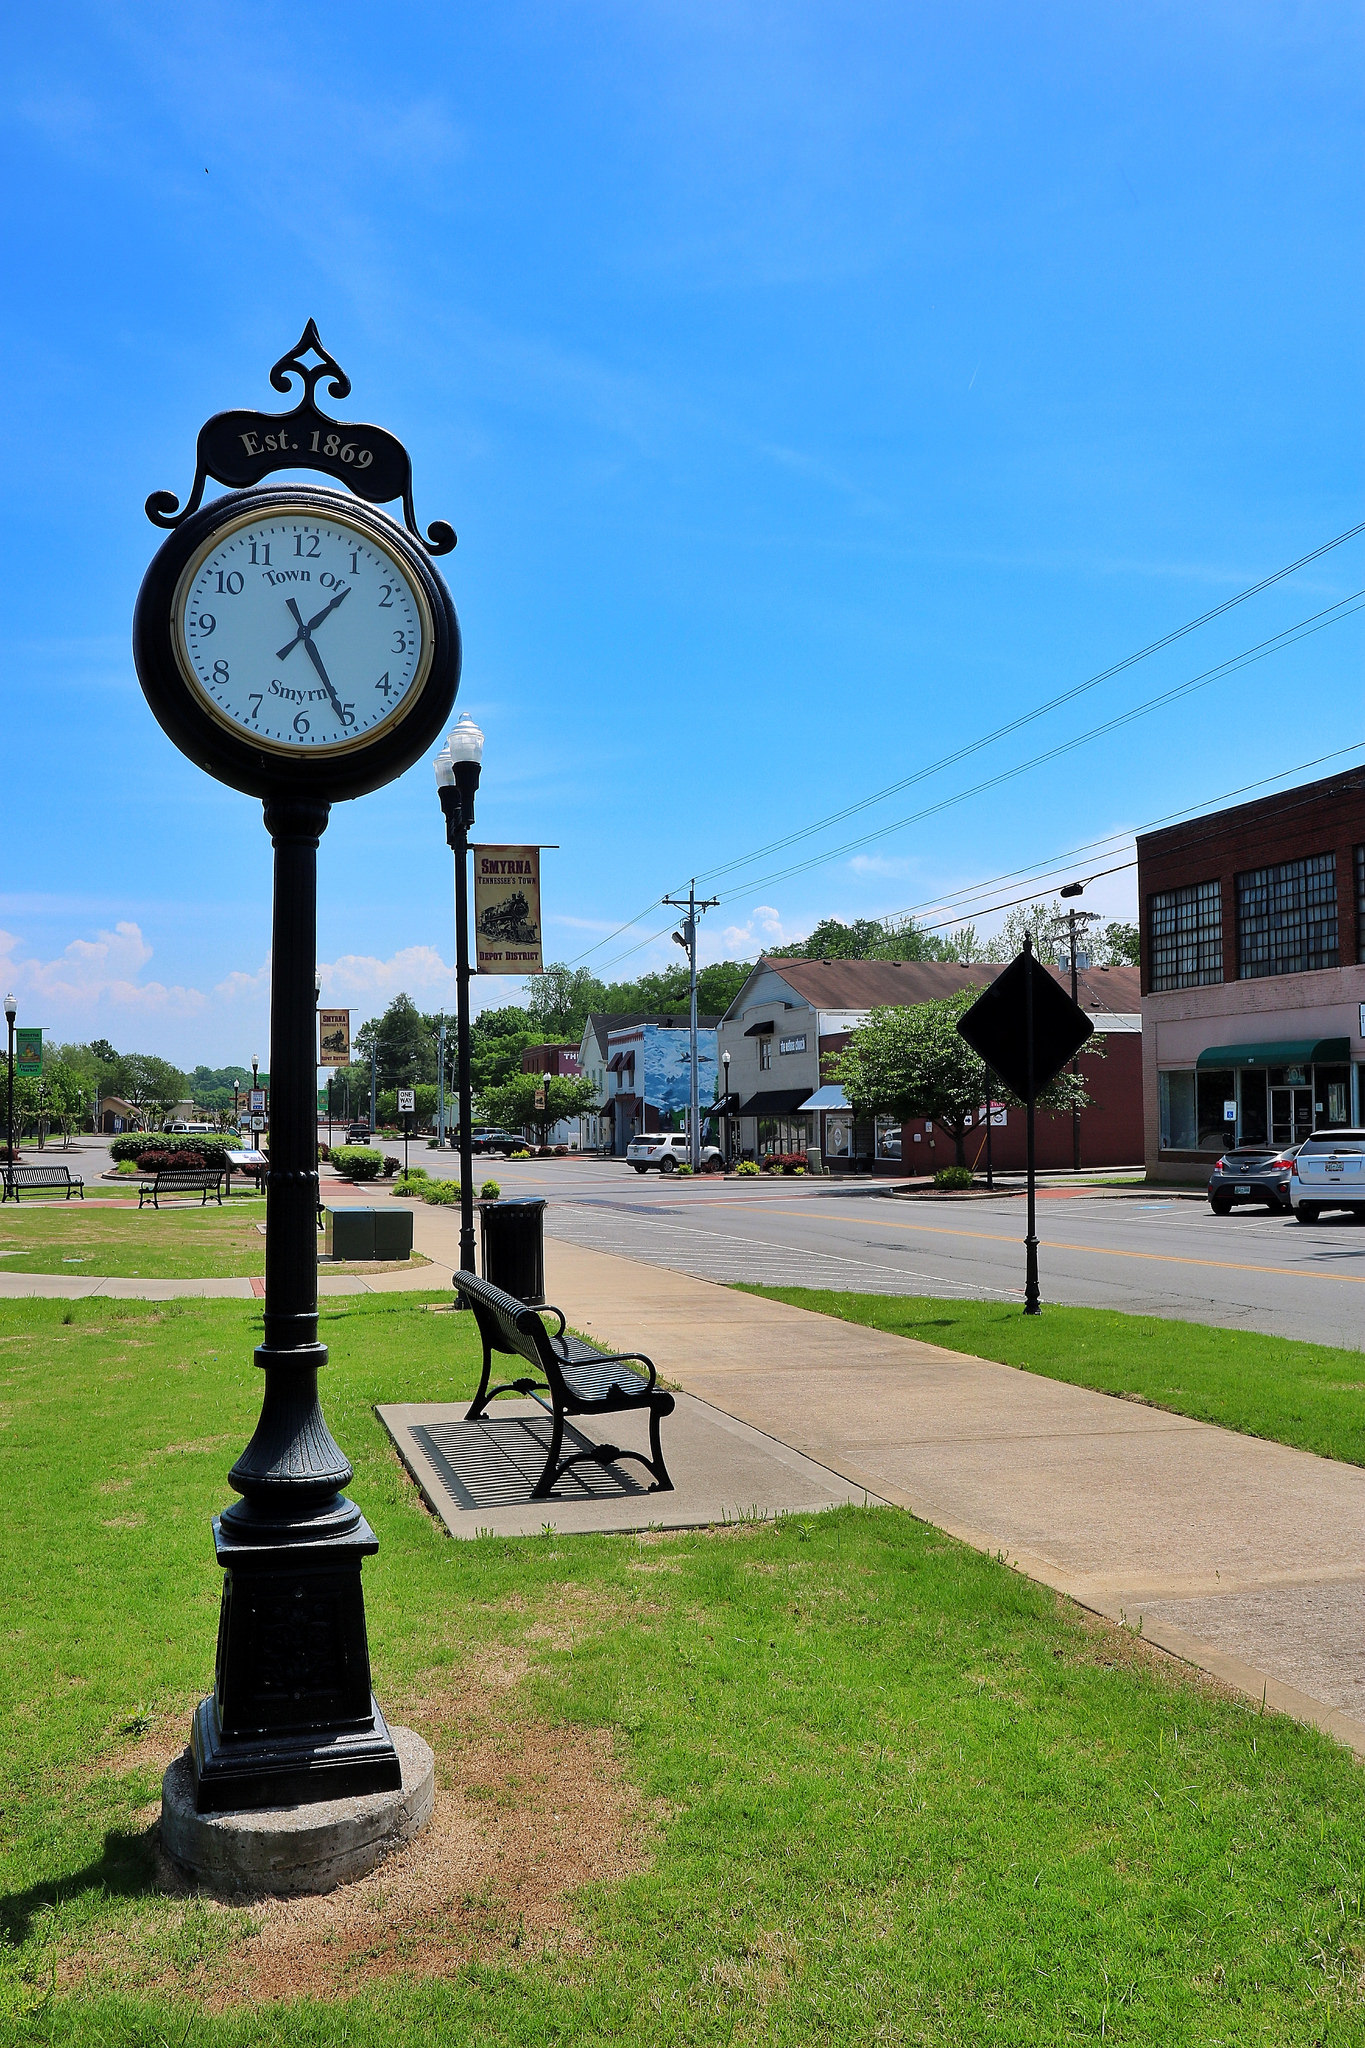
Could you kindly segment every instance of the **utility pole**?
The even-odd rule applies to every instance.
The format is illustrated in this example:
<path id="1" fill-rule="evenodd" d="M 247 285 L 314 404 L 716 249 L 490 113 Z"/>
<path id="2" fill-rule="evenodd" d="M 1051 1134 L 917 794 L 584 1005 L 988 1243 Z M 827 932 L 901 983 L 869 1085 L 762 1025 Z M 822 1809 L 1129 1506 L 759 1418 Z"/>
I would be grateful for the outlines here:
<path id="1" fill-rule="evenodd" d="M 372 1138 L 375 1130 L 377 1117 L 377 1033 L 372 1039 L 371 1064 L 370 1116 L 370 1133 Z"/>
<path id="2" fill-rule="evenodd" d="M 1072 901 L 1067 912 L 1069 939 L 1070 992 L 1073 1002 L 1078 1002 L 1077 926 L 1099 921 L 1099 914 L 1082 911 L 1078 913 Z M 1072 1115 L 1073 1133 L 1073 1173 L 1081 1172 L 1081 1133 L 1079 1108 L 1073 1107 Z M 1063 887 L 1059 893 L 1062 898 L 1075 898 L 1082 894 L 1086 882 L 1073 882 Z M 1079 1057 L 1071 1062 L 1073 1076 L 1080 1078 Z"/>
<path id="3" fill-rule="evenodd" d="M 700 1139 L 698 1061 L 697 936 L 697 916 L 699 911 L 718 906 L 719 898 L 696 900 L 694 877 L 686 899 L 662 898 L 663 905 L 685 909 L 687 913 L 681 931 L 673 934 L 674 941 L 687 951 L 689 960 L 690 1033 L 690 1079 L 689 1160 L 694 1174 L 700 1169 Z"/>

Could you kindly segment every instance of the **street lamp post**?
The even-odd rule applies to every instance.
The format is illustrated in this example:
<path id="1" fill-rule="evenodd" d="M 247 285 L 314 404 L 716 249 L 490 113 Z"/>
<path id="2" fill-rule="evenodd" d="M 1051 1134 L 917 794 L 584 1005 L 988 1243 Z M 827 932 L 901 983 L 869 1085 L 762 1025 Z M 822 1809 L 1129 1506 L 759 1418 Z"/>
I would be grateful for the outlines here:
<path id="1" fill-rule="evenodd" d="M 455 887 L 457 995 L 457 1040 L 461 1205 L 460 1270 L 476 1272 L 473 1214 L 472 1123 L 470 1057 L 468 897 L 468 835 L 474 821 L 474 799 L 480 780 L 484 735 L 467 713 L 461 715 L 437 758 L 435 772 L 439 798 L 445 818 L 448 843 L 456 860 Z"/>
<path id="2" fill-rule="evenodd" d="M 729 1081 L 731 1055 L 728 1049 L 722 1053 L 724 1117 L 724 1140 L 725 1162 L 727 1169 L 731 1163 L 732 1139 Z"/>
<path id="3" fill-rule="evenodd" d="M 13 992 L 5 996 L 5 1015 L 7 1024 L 8 1042 L 7 1166 L 12 1170 L 16 1163 L 14 1144 L 14 1069 L 15 1047 L 15 1022 L 17 1014 L 17 1001 Z"/>

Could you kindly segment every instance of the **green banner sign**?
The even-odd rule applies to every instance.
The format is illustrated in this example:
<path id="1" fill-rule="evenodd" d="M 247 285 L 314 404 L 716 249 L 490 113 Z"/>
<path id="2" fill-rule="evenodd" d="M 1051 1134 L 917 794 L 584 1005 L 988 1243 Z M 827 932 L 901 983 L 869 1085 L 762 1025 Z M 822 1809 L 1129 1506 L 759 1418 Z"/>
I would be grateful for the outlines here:
<path id="1" fill-rule="evenodd" d="M 43 1028 L 28 1027 L 17 1029 L 15 1033 L 16 1057 L 15 1071 L 17 1077 L 40 1078 L 43 1070 Z"/>

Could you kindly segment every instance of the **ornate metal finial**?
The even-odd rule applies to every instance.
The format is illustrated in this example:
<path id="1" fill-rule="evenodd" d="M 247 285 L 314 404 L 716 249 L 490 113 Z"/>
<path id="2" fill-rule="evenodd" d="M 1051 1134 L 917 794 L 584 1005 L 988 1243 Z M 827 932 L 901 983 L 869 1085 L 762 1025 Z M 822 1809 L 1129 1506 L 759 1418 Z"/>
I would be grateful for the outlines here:
<path id="1" fill-rule="evenodd" d="M 155 525 L 172 530 L 199 508 L 208 476 L 234 489 L 252 487 L 274 471 L 304 467 L 323 471 L 369 502 L 383 505 L 401 498 L 407 530 L 433 555 L 448 553 L 456 544 L 456 535 L 447 521 L 433 521 L 423 535 L 417 524 L 413 502 L 411 463 L 404 445 L 384 428 L 341 422 L 322 412 L 315 403 L 315 388 L 325 376 L 328 396 L 340 400 L 350 395 L 351 381 L 338 362 L 323 346 L 314 319 L 309 319 L 297 345 L 271 367 L 271 387 L 286 394 L 297 376 L 304 392 L 292 412 L 273 414 L 245 410 L 220 413 L 206 422 L 197 436 L 195 480 L 183 508 L 172 492 L 153 492 L 146 501 L 146 514 Z"/>

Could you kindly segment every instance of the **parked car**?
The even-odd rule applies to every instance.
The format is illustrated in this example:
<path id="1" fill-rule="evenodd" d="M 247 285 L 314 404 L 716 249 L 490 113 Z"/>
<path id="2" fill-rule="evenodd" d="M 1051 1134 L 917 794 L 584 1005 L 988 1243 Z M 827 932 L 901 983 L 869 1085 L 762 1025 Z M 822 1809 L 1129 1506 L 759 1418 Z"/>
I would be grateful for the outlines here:
<path id="1" fill-rule="evenodd" d="M 162 1124 L 163 1132 L 169 1134 L 212 1134 L 213 1126 L 207 1122 L 192 1122 L 177 1120 Z"/>
<path id="2" fill-rule="evenodd" d="M 1292 1166 L 1297 1146 L 1277 1148 L 1245 1146 L 1229 1151 L 1218 1159 L 1210 1175 L 1207 1191 L 1210 1207 L 1215 1215 L 1226 1216 L 1237 1204 L 1261 1204 L 1276 1212 L 1289 1212 L 1291 1205 Z"/>
<path id="3" fill-rule="evenodd" d="M 522 1135 L 495 1128 L 486 1128 L 471 1132 L 471 1150 L 474 1155 L 496 1156 L 506 1158 L 513 1152 L 525 1150 L 534 1153 L 540 1149 L 529 1143 Z"/>
<path id="4" fill-rule="evenodd" d="M 1342 1208 L 1357 1216 L 1365 1215 L 1365 1129 L 1340 1129 L 1316 1132 L 1299 1147 L 1292 1164 L 1290 1198 L 1297 1221 L 1307 1224 L 1316 1221 L 1323 1209 Z"/>
<path id="5" fill-rule="evenodd" d="M 663 1174 L 672 1174 L 679 1165 L 690 1163 L 689 1139 L 685 1133 L 644 1133 L 631 1141 L 627 1148 L 627 1160 L 641 1175 L 654 1166 Z M 720 1149 L 713 1145 L 702 1145 L 700 1155 L 702 1171 L 719 1172 L 723 1170 L 724 1160 Z"/>
<path id="6" fill-rule="evenodd" d="M 366 1124 L 354 1123 L 348 1128 L 345 1141 L 347 1145 L 359 1144 L 366 1145 L 370 1144 L 371 1134 Z"/>

